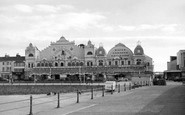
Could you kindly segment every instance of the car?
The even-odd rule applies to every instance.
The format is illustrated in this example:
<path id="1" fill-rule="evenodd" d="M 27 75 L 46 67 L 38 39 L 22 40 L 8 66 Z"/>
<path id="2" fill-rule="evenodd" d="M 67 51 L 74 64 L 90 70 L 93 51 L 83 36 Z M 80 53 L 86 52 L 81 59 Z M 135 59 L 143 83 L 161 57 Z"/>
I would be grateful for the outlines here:
<path id="1" fill-rule="evenodd" d="M 106 81 L 105 84 L 105 90 L 109 91 L 113 90 L 114 92 L 116 88 L 116 81 Z"/>

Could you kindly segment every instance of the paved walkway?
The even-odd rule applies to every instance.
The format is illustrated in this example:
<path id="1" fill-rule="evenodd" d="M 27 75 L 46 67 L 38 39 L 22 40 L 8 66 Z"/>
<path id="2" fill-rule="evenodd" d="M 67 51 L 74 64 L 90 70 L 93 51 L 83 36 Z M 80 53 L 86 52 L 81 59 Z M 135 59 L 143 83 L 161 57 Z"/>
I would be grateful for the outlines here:
<path id="1" fill-rule="evenodd" d="M 100 97 L 96 99 L 83 102 L 79 103 L 80 104 L 75 104 L 58 109 L 54 109 L 50 111 L 40 112 L 41 113 L 36 113 L 36 115 L 52 115 L 50 114 L 59 115 L 185 115 L 185 86 L 180 84 L 181 83 L 169 83 L 169 85 L 165 86 L 159 86 L 143 87 L 133 90 L 125 92 L 118 93 L 113 95 L 108 95 L 104 97 Z"/>
<path id="2" fill-rule="evenodd" d="M 90 93 L 82 93 L 80 96 L 80 103 L 76 103 L 76 93 L 66 94 L 61 95 L 62 99 L 60 103 L 60 108 L 56 108 L 57 106 L 57 101 L 52 100 L 57 100 L 57 96 L 36 95 L 32 96 L 36 98 L 46 96 L 46 98 L 36 99 L 33 103 L 35 104 L 44 102 L 46 104 L 39 104 L 33 107 L 33 115 L 185 115 L 185 86 L 178 82 L 168 82 L 166 86 L 147 86 L 125 91 L 121 89 L 121 93 L 115 92 L 112 96 L 109 91 L 105 95 L 105 97 L 102 97 L 102 92 L 98 92 L 94 93 L 94 99 L 92 100 L 90 99 L 91 95 Z M 16 115 L 25 115 L 29 114 L 29 101 L 30 100 L 16 104 L 2 105 L 0 109 L 0 114 L 3 115 L 13 114 Z M 0 103 L 25 99 L 29 99 L 29 94 L 24 96 L 0 96 Z M 12 107 L 18 107 L 21 106 L 28 106 L 28 107 L 20 109 L 16 109 L 9 111 L 1 112 L 2 110 L 11 108 Z"/>

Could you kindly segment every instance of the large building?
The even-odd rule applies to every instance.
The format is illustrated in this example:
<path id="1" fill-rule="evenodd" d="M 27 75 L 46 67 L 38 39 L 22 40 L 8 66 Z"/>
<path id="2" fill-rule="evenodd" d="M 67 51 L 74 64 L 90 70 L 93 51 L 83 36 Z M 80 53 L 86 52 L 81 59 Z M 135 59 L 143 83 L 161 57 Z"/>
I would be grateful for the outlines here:
<path id="1" fill-rule="evenodd" d="M 0 57 L 0 77 L 6 79 L 12 79 L 10 78 L 19 79 L 24 79 L 24 75 L 25 61 L 25 57 L 23 56 L 18 55 L 20 54 L 15 55 L 17 56 L 11 57 L 8 55 L 3 56 L 5 57 Z"/>
<path id="2" fill-rule="evenodd" d="M 58 79 L 62 79 L 64 78 L 68 80 L 85 80 L 89 79 L 94 80 L 99 80 L 117 78 L 115 79 L 127 77 L 128 78 L 141 76 L 146 77 L 151 77 L 153 73 L 153 64 L 152 58 L 144 54 L 144 50 L 139 42 L 134 51 L 134 52 L 125 45 L 121 43 L 116 44 L 110 51 L 106 52 L 102 45 L 97 48 L 93 45 L 91 41 L 88 41 L 87 45 L 81 44 L 76 46 L 74 42 L 67 41 L 65 37 L 62 36 L 58 41 L 52 43 L 47 47 L 41 51 L 30 43 L 28 47 L 26 48 L 25 53 L 25 68 L 26 76 L 29 77 L 33 76 L 37 79 L 51 79 L 49 78 Z"/>
<path id="3" fill-rule="evenodd" d="M 172 56 L 171 55 L 170 60 L 171 61 L 167 62 L 167 70 L 165 71 L 164 72 L 165 77 L 170 80 L 181 79 L 181 78 L 185 78 L 185 50 L 180 50 L 177 52 L 177 56 Z"/>

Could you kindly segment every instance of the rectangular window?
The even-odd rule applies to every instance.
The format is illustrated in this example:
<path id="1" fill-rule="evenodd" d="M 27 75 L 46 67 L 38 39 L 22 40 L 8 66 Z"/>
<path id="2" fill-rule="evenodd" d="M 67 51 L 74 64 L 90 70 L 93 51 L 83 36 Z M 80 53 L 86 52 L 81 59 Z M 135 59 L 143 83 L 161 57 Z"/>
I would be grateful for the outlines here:
<path id="1" fill-rule="evenodd" d="M 109 61 L 109 65 L 111 65 L 111 61 Z"/>
<path id="2" fill-rule="evenodd" d="M 118 61 L 115 61 L 115 65 L 118 65 Z"/>
<path id="3" fill-rule="evenodd" d="M 6 71 L 9 71 L 9 67 L 8 66 Z"/>
<path id="4" fill-rule="evenodd" d="M 2 64 L 4 65 L 4 61 Z"/>
<path id="5" fill-rule="evenodd" d="M 4 72 L 5 71 L 3 66 L 2 71 Z"/>
<path id="6" fill-rule="evenodd" d="M 128 61 L 128 65 L 130 65 L 130 61 Z"/>
<path id="7" fill-rule="evenodd" d="M 121 61 L 121 64 L 124 65 L 124 61 Z"/>

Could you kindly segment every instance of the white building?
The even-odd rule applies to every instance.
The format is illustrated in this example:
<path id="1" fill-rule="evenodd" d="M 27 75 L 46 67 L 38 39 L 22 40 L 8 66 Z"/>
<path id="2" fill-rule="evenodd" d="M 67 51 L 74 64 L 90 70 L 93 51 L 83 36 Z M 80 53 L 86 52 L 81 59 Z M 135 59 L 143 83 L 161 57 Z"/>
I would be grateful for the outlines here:
<path id="1" fill-rule="evenodd" d="M 101 44 L 97 49 L 89 40 L 87 45 L 82 44 L 78 45 L 74 45 L 76 44 L 67 40 L 63 36 L 57 41 L 52 43 L 47 47 L 41 51 L 40 51 L 35 47 L 31 44 L 27 47 L 25 51 L 26 67 L 25 69 L 27 74 L 25 75 L 29 76 L 33 75 L 38 76 L 53 77 L 56 79 L 60 79 L 62 75 L 62 77 L 66 77 L 73 76 L 73 78 L 78 77 L 76 79 L 85 79 L 89 78 L 98 80 L 97 79 L 101 80 L 105 78 L 110 75 L 114 77 L 117 76 L 122 75 L 122 77 L 130 77 L 137 76 L 138 73 L 144 76 L 150 76 L 153 72 L 153 62 L 151 57 L 145 55 L 142 47 L 139 43 L 134 50 L 134 53 L 127 47 L 123 44 L 119 43 L 116 45 L 107 53 Z M 83 76 L 83 78 L 80 77 Z"/>

